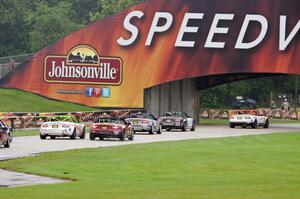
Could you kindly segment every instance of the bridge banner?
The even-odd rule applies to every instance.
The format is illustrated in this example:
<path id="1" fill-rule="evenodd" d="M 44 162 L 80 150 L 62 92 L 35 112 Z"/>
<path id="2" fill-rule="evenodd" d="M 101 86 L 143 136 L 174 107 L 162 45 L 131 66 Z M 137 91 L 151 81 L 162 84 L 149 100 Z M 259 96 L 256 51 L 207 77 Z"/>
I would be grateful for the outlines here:
<path id="1" fill-rule="evenodd" d="M 300 74 L 300 0 L 238 0 L 149 0 L 114 15 L 98 21 L 66 36 L 60 40 L 36 53 L 28 60 L 12 71 L 0 80 L 0 86 L 6 88 L 14 88 L 27 91 L 50 98 L 82 104 L 94 107 L 129 108 L 142 108 L 144 104 L 144 89 L 164 83 L 183 79 L 216 76 L 220 79 L 224 75 L 242 75 L 245 79 L 253 74 L 267 75 L 272 74 Z M 217 84 L 208 78 L 205 85 L 208 87 Z"/>

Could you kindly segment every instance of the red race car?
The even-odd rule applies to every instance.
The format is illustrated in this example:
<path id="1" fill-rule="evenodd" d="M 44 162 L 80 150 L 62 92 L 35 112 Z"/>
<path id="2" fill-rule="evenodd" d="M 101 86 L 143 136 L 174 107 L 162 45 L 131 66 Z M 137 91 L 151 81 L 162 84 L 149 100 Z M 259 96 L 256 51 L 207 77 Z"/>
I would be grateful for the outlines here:
<path id="1" fill-rule="evenodd" d="M 130 141 L 134 140 L 134 132 L 132 127 L 131 124 L 120 118 L 108 117 L 110 118 L 101 118 L 97 119 L 94 124 L 91 125 L 90 134 L 90 140 L 95 140 L 96 137 L 99 137 L 100 140 L 104 140 L 104 138 L 119 138 L 121 142 L 122 141 L 124 141 L 127 137 Z"/>
<path id="2" fill-rule="evenodd" d="M 4 124 L 0 119 L 0 148 L 2 145 L 6 148 L 9 148 L 10 146 L 11 141 L 12 143 L 12 129 Z"/>

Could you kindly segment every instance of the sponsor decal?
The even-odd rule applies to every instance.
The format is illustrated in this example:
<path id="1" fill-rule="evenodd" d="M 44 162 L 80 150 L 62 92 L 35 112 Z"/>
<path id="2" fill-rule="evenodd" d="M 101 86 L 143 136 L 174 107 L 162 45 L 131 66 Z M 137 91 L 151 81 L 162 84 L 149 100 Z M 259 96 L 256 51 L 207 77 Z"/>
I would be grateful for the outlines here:
<path id="1" fill-rule="evenodd" d="M 49 83 L 65 83 L 92 84 L 115 85 L 120 85 L 122 81 L 122 68 L 123 66 L 121 58 L 113 57 L 100 57 L 95 49 L 89 46 L 85 45 L 79 45 L 70 50 L 69 54 L 66 56 L 50 55 L 45 58 L 44 65 L 44 80 Z"/>

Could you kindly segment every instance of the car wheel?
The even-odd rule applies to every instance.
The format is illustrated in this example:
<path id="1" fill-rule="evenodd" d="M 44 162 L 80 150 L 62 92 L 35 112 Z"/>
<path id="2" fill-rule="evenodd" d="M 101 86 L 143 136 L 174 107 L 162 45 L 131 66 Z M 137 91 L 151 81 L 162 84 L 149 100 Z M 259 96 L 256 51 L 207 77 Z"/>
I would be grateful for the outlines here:
<path id="1" fill-rule="evenodd" d="M 153 134 L 153 127 L 151 125 L 151 128 L 149 132 L 149 134 Z"/>
<path id="2" fill-rule="evenodd" d="M 163 126 L 159 125 L 159 130 L 158 128 L 157 134 L 161 134 L 162 132 L 162 127 Z"/>
<path id="3" fill-rule="evenodd" d="M 79 137 L 81 139 L 85 139 L 85 128 L 84 126 L 82 133 Z"/>
<path id="4" fill-rule="evenodd" d="M 128 139 L 131 141 L 135 140 L 134 139 L 134 134 L 132 130 L 131 134 Z"/>
<path id="5" fill-rule="evenodd" d="M 235 128 L 235 125 L 231 123 L 230 122 L 230 126 L 229 124 L 230 128 Z"/>
<path id="6" fill-rule="evenodd" d="M 184 123 L 182 127 L 182 130 L 183 132 L 186 131 L 187 127 L 186 123 Z"/>
<path id="7" fill-rule="evenodd" d="M 252 124 L 252 128 L 255 128 L 253 129 L 257 128 L 257 120 L 255 120 Z"/>
<path id="8" fill-rule="evenodd" d="M 9 138 L 11 143 L 13 142 L 13 131 L 11 130 L 9 134 Z"/>
<path id="9" fill-rule="evenodd" d="M 9 137 L 7 141 L 4 145 L 5 148 L 9 148 L 10 146 L 10 139 Z"/>
<path id="10" fill-rule="evenodd" d="M 95 136 L 96 137 L 94 133 L 90 133 L 89 136 L 90 140 L 95 140 Z"/>
<path id="11" fill-rule="evenodd" d="M 263 127 L 265 128 L 269 128 L 269 120 L 267 119 Z"/>
<path id="12" fill-rule="evenodd" d="M 55 136 L 50 136 L 50 139 L 55 139 L 57 137 Z"/>
<path id="13" fill-rule="evenodd" d="M 40 134 L 40 139 L 44 140 L 45 138 L 46 140 L 46 135 L 44 135 Z"/>
<path id="14" fill-rule="evenodd" d="M 191 129 L 191 131 L 195 131 L 195 130 L 196 125 L 194 121 Z"/>
<path id="15" fill-rule="evenodd" d="M 75 140 L 76 138 L 76 128 L 74 128 L 72 135 L 71 134 L 70 139 Z"/>
<path id="16" fill-rule="evenodd" d="M 121 132 L 119 135 L 119 140 L 121 141 L 125 141 L 125 132 Z"/>

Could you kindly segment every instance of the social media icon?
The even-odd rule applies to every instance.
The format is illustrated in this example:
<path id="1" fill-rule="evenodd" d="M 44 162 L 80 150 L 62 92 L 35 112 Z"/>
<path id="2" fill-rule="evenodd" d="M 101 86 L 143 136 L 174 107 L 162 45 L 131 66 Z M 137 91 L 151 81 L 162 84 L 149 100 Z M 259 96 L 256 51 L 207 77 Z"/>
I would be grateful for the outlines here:
<path id="1" fill-rule="evenodd" d="M 93 91 L 93 96 L 96 97 L 101 97 L 101 88 L 94 88 Z"/>
<path id="2" fill-rule="evenodd" d="M 85 95 L 88 97 L 92 97 L 93 95 L 94 88 L 90 87 L 86 87 L 85 91 Z"/>
<path id="3" fill-rule="evenodd" d="M 101 90 L 102 92 L 101 93 L 103 98 L 109 98 L 110 96 L 110 88 L 102 88 Z"/>

